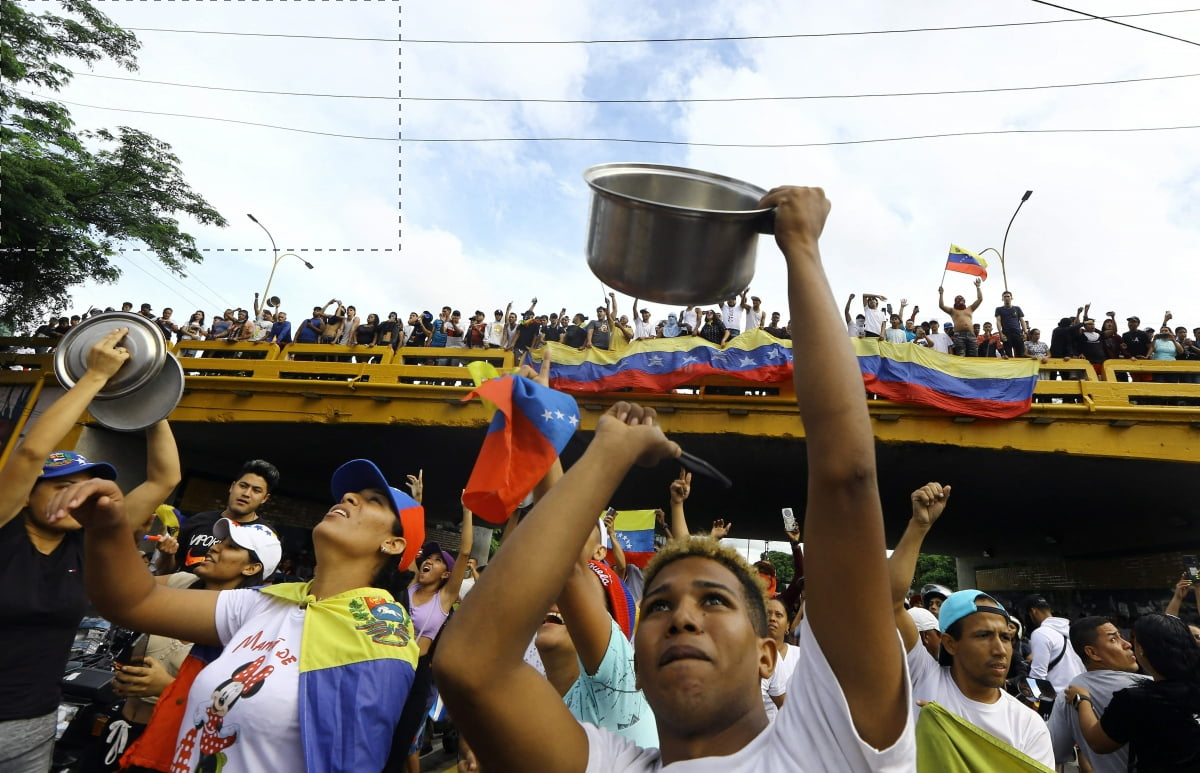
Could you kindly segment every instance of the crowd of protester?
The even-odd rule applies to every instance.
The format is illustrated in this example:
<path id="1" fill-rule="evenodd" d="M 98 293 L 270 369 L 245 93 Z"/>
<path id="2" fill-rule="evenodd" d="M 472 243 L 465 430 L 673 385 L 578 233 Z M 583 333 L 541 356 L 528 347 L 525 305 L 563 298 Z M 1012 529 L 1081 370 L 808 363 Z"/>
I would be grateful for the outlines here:
<path id="1" fill-rule="evenodd" d="M 295 321 L 284 310 L 266 308 L 255 295 L 254 310 L 228 309 L 208 317 L 198 309 L 183 323 L 169 306 L 156 315 L 151 304 L 143 302 L 136 313 L 129 301 L 120 308 L 152 320 L 169 340 L 326 344 L 399 347 L 494 348 L 523 353 L 553 341 L 578 349 L 620 349 L 632 341 L 695 335 L 721 347 L 743 332 L 759 328 L 780 339 L 792 339 L 792 320 L 784 322 L 779 311 L 767 313 L 760 297 L 747 290 L 712 307 L 688 306 L 655 319 L 655 312 L 633 300 L 632 319 L 619 311 L 615 293 L 609 293 L 590 319 L 585 313 L 537 313 L 537 298 L 518 316 L 511 302 L 490 316 L 478 309 L 465 318 L 460 310 L 445 305 L 438 313 L 411 311 L 404 320 L 398 312 L 360 314 L 355 307 L 334 298 Z M 1143 327 L 1139 315 L 1126 317 L 1127 330 L 1120 332 L 1117 312 L 1108 311 L 1098 326 L 1088 304 L 1077 308 L 1073 316 L 1061 317 L 1047 335 L 1030 321 L 1009 290 L 1003 292 L 990 320 L 978 322 L 973 319 L 983 301 L 981 283 L 976 281 L 977 297 L 970 305 L 961 294 L 948 306 L 940 286 L 938 307 L 951 317 L 951 321 L 917 320 L 921 308 L 915 304 L 906 318 L 907 299 L 895 311 L 881 294 L 864 293 L 861 311 L 852 316 L 853 293 L 842 310 L 849 336 L 915 344 L 953 355 L 992 358 L 1030 357 L 1044 362 L 1049 358 L 1084 358 L 1101 374 L 1106 359 L 1200 361 L 1200 327 L 1171 326 L 1174 316 L 1167 310 L 1159 327 Z M 37 337 L 58 338 L 99 309 L 90 309 L 82 315 L 52 316 L 33 333 Z M 1181 374 L 1172 378 L 1195 381 L 1194 374 Z"/>
<path id="2" fill-rule="evenodd" d="M 829 205 L 820 189 L 781 188 L 762 202 L 776 208 L 776 240 L 786 261 L 792 319 L 807 334 L 793 340 L 797 356 L 814 366 L 795 370 L 795 394 L 806 432 L 807 508 L 802 530 L 789 531 L 796 578 L 780 591 L 770 562 L 753 565 L 725 543 L 727 523 L 693 534 L 684 511 L 693 483 L 686 471 L 667 484 L 668 511 L 656 515 L 664 540 L 644 570 L 624 560 L 612 519 L 599 519 L 630 469 L 676 460 L 682 449 L 665 435 L 652 408 L 619 401 L 599 419 L 590 445 L 568 470 L 556 459 L 510 521 L 493 556 L 475 568 L 472 513 L 463 505 L 459 554 L 426 540 L 421 473 L 394 487 L 373 461 L 350 458 L 331 475 L 331 507 L 312 532 L 315 567 L 307 582 L 278 575 L 282 552 L 278 533 L 258 514 L 283 477 L 269 461 L 249 460 L 231 484 L 224 509 L 190 516 L 175 535 L 153 525 L 181 474 L 177 447 L 165 421 L 147 430 L 147 481 L 125 495 L 112 465 L 57 450 L 83 410 L 129 357 L 117 329 L 89 350 L 87 372 L 37 420 L 0 470 L 0 648 L 0 769 L 21 773 L 48 770 L 63 666 L 88 600 L 113 624 L 155 636 L 142 659 L 118 665 L 115 691 L 134 702 L 120 712 L 127 731 L 97 737 L 98 769 L 185 771 L 413 771 L 439 699 L 461 731 L 461 770 L 655 771 L 678 762 L 695 771 L 1039 770 L 1082 753 L 1096 769 L 1193 770 L 1200 766 L 1200 635 L 1177 616 L 1196 584 L 1179 582 L 1166 614 L 1147 614 L 1134 621 L 1132 645 L 1106 618 L 1065 621 L 1040 597 L 1027 598 L 1014 614 L 983 590 L 925 590 L 916 609 L 910 589 L 921 544 L 949 503 L 952 488 L 931 481 L 911 495 L 912 518 L 893 554 L 887 557 L 871 426 L 853 351 L 826 343 L 843 334 L 817 248 Z M 740 298 L 673 322 L 720 344 L 733 332 L 720 313 L 764 314 L 758 298 Z M 421 335 L 448 334 L 447 325 L 418 320 Z M 1017 631 L 1028 631 L 1028 658 L 1014 657 Z M 539 373 L 525 366 L 521 376 L 548 385 L 548 357 Z M 343 330 L 353 308 L 331 301 Z M 582 345 L 602 346 L 590 325 Z M 972 727 L 957 736 L 943 718 Z M 611 295 L 601 321 L 618 315 Z"/>

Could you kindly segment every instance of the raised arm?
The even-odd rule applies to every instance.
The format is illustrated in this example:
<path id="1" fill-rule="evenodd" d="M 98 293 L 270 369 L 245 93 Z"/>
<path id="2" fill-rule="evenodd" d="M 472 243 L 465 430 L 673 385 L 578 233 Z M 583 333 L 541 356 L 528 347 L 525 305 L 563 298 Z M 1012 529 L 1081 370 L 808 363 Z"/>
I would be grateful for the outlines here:
<path id="1" fill-rule="evenodd" d="M 25 437 L 14 450 L 0 472 L 0 526 L 6 524 L 22 511 L 50 453 L 55 450 L 75 424 L 92 400 L 130 356 L 128 350 L 118 345 L 129 329 L 121 328 L 111 332 L 90 349 L 87 356 L 87 369 L 74 386 L 51 405 L 30 428 Z"/>
<path id="2" fill-rule="evenodd" d="M 679 454 L 679 446 L 666 439 L 655 422 L 653 411 L 619 401 L 600 419 L 592 442 L 577 463 L 542 498 L 496 556 L 443 632 L 433 666 L 443 698 L 486 769 L 504 770 L 527 769 L 579 773 L 587 768 L 587 737 L 549 682 L 521 662 L 526 645 L 579 562 L 579 552 L 600 513 L 634 462 L 650 464 Z M 513 711 L 513 696 L 520 696 L 520 711 Z"/>
<path id="3" fill-rule="evenodd" d="M 612 618 L 607 610 L 602 588 L 591 570 L 581 564 L 576 564 L 558 599 L 559 610 L 580 660 L 588 674 L 595 674 L 601 665 L 613 633 Z"/>
<path id="4" fill-rule="evenodd" d="M 853 302 L 856 296 L 855 294 L 851 293 L 846 302 L 844 309 L 844 318 L 847 325 L 853 324 L 850 312 L 852 302 Z"/>
<path id="5" fill-rule="evenodd" d="M 690 495 L 690 488 L 692 480 L 692 474 L 685 469 L 681 468 L 679 477 L 670 483 L 669 487 L 670 505 L 670 530 L 672 538 L 678 539 L 690 537 L 684 510 L 684 503 Z"/>
<path id="6" fill-rule="evenodd" d="M 165 419 L 146 430 L 147 454 L 146 480 L 125 496 L 125 508 L 131 526 L 135 531 L 151 519 L 157 507 L 165 502 L 181 479 L 181 468 L 178 449 L 169 424 Z"/>
<path id="7" fill-rule="evenodd" d="M 945 508 L 951 488 L 935 482 L 931 482 L 911 493 L 912 515 L 904 533 L 888 561 L 889 581 L 896 625 L 901 634 L 905 649 L 909 652 L 918 642 L 919 636 L 914 621 L 904 608 L 904 600 L 913 580 L 917 560 L 924 540 L 930 529 Z"/>
<path id="8" fill-rule="evenodd" d="M 158 584 L 147 571 L 134 542 L 126 513 L 124 496 L 114 482 L 96 477 L 73 485 L 57 493 L 47 509 L 51 523 L 71 514 L 84 526 L 84 558 L 85 584 L 90 598 L 100 615 L 116 624 L 137 631 L 162 635 L 202 644 L 221 645 L 214 620 L 218 592 L 174 588 Z"/>
<path id="9" fill-rule="evenodd" d="M 946 306 L 944 302 L 944 288 L 939 286 L 938 291 L 938 304 L 940 309 L 945 313 L 950 314 L 952 313 L 952 309 Z"/>
<path id="10" fill-rule="evenodd" d="M 759 206 L 776 206 L 776 240 L 786 259 L 791 320 L 807 333 L 792 340 L 797 360 L 807 365 L 794 371 L 795 390 L 806 433 L 808 468 L 808 495 L 806 511 L 807 614 L 812 631 L 845 695 L 856 728 L 862 738 L 876 748 L 890 747 L 901 735 L 909 718 L 902 652 L 897 648 L 888 582 L 882 513 L 878 492 L 873 437 L 866 406 L 861 397 L 862 377 L 852 345 L 841 331 L 832 294 L 822 266 L 818 243 L 830 206 L 821 189 L 788 187 L 772 190 Z M 847 607 L 857 610 L 854 616 L 845 615 Z"/>
<path id="11" fill-rule="evenodd" d="M 441 590 L 441 600 L 445 611 L 449 612 L 450 608 L 459 598 L 468 563 L 469 558 L 473 549 L 473 514 L 464 504 L 462 507 L 461 536 L 460 548 L 448 580 Z"/>
<path id="12" fill-rule="evenodd" d="M 982 280 L 980 278 L 976 278 L 974 282 L 977 292 L 977 298 L 970 308 L 973 313 L 982 304 L 983 298 L 981 287 Z"/>
<path id="13" fill-rule="evenodd" d="M 1185 575 L 1176 584 L 1173 590 L 1172 598 L 1168 603 L 1164 611 L 1165 614 L 1179 617 L 1183 602 L 1192 586 L 1190 581 Z M 1198 602 L 1200 602 L 1200 589 L 1198 589 Z"/>
<path id="14" fill-rule="evenodd" d="M 622 580 L 626 580 L 627 564 L 624 552 L 617 537 L 615 527 L 615 511 L 610 514 L 605 513 L 604 521 L 604 525 L 609 541 L 610 547 L 609 552 L 611 556 L 614 569 L 618 575 Z"/>

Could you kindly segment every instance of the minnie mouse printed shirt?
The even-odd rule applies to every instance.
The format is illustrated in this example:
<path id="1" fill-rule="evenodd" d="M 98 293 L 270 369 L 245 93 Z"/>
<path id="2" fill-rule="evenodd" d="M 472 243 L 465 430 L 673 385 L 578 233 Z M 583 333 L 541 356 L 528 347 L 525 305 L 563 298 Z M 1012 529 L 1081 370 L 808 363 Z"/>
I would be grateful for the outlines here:
<path id="1" fill-rule="evenodd" d="M 301 743 L 298 705 L 300 644 L 306 610 L 254 590 L 220 592 L 216 607 L 216 626 L 225 650 L 198 674 L 189 694 L 171 773 L 191 773 L 198 770 L 216 770 L 228 773 L 271 771 L 304 771 L 306 767 Z"/>

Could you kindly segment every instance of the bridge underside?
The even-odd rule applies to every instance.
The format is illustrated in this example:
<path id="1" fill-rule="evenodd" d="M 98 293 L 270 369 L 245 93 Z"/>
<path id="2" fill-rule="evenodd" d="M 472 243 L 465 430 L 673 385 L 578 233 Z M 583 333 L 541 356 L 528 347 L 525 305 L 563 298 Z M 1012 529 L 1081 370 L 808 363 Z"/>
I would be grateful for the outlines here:
<path id="1" fill-rule="evenodd" d="M 979 448 L 927 443 L 883 442 L 877 444 L 880 489 L 890 545 L 898 539 L 909 516 L 908 493 L 931 479 L 954 485 L 952 506 L 927 541 L 926 550 L 1007 563 L 1015 559 L 1092 556 L 1185 548 L 1200 545 L 1200 500 L 1193 496 L 1196 466 L 1179 462 Z M 345 459 L 360 457 L 376 460 L 395 483 L 423 468 L 430 519 L 456 522 L 459 492 L 466 481 L 485 433 L 477 427 L 245 423 L 216 429 L 212 423 L 183 421 L 174 424 L 187 473 L 230 481 L 243 460 L 258 457 L 276 461 L 284 472 L 283 493 L 327 505 L 329 473 Z M 711 462 L 735 482 L 728 492 L 697 476 L 686 508 L 692 528 L 704 527 L 717 517 L 735 522 L 734 536 L 783 541 L 779 508 L 790 505 L 801 517 L 806 497 L 806 444 L 802 438 L 672 433 L 685 449 Z M 667 464 L 654 470 L 634 469 L 613 499 L 618 509 L 667 507 L 666 488 L 678 470 Z M 568 465 L 578 458 L 592 433 L 580 432 L 563 454 Z"/>

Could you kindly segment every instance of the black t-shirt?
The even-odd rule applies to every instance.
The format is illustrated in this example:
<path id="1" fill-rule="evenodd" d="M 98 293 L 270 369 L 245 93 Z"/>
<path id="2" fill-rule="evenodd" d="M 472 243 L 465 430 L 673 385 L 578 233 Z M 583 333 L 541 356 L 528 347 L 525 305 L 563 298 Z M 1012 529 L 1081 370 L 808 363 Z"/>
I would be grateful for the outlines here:
<path id="1" fill-rule="evenodd" d="M 578 325 L 572 324 L 565 329 L 562 341 L 565 345 L 575 348 L 582 347 L 586 341 L 586 329 Z"/>
<path id="2" fill-rule="evenodd" d="M 176 555 L 177 570 L 184 570 L 202 561 L 215 541 L 213 530 L 215 523 L 222 518 L 222 511 L 206 511 L 189 517 L 178 535 L 179 549 Z M 261 523 L 275 531 L 274 527 L 260 518 L 246 523 Z"/>
<path id="3" fill-rule="evenodd" d="M 1006 307 L 1003 306 L 995 308 L 994 316 L 1000 319 L 1001 330 L 1005 332 L 1011 331 L 1018 332 L 1022 331 L 1021 319 L 1024 315 L 1019 306 Z"/>
<path id="4" fill-rule="evenodd" d="M 1077 325 L 1072 327 L 1076 337 L 1076 349 L 1091 363 L 1103 363 L 1107 357 L 1102 333 L 1098 329 L 1089 334 L 1083 326 Z"/>
<path id="5" fill-rule="evenodd" d="M 1117 743 L 1130 743 L 1130 760 L 1136 759 L 1135 770 L 1139 773 L 1156 773 L 1160 771 L 1200 771 L 1200 722 L 1195 718 L 1200 712 L 1200 697 L 1195 686 L 1190 687 L 1185 683 L 1152 681 L 1116 692 L 1100 720 L 1105 733 Z"/>
<path id="6" fill-rule="evenodd" d="M 1050 357 L 1061 358 L 1075 356 L 1077 352 L 1074 339 L 1074 334 L 1079 326 L 1060 326 L 1054 328 L 1051 333 L 1050 352 Z"/>
<path id="7" fill-rule="evenodd" d="M 395 341 L 397 332 L 399 327 L 398 321 L 389 319 L 379 323 L 377 327 L 378 339 L 380 345 L 386 345 L 391 344 Z"/>
<path id="8" fill-rule="evenodd" d="M 543 334 L 544 340 L 556 342 L 560 341 L 562 337 L 564 329 L 555 324 L 549 324 L 542 330 Z"/>
<path id="9" fill-rule="evenodd" d="M 519 326 L 516 341 L 516 348 L 528 349 L 532 347 L 538 333 L 541 332 L 542 327 L 541 323 L 535 320 L 523 323 Z"/>
<path id="10" fill-rule="evenodd" d="M 83 540 L 81 531 L 70 532 L 50 555 L 42 555 L 27 536 L 23 516 L 19 515 L 0 529 L 0 688 L 0 721 L 38 717 L 55 711 L 60 700 L 60 686 L 74 637 L 87 608 L 83 574 Z"/>
<path id="11" fill-rule="evenodd" d="M 1135 330 L 1122 334 L 1122 339 L 1126 346 L 1128 353 L 1131 357 L 1145 357 L 1149 352 L 1151 345 L 1150 337 L 1144 330 Z"/>

